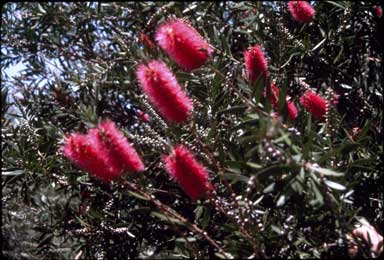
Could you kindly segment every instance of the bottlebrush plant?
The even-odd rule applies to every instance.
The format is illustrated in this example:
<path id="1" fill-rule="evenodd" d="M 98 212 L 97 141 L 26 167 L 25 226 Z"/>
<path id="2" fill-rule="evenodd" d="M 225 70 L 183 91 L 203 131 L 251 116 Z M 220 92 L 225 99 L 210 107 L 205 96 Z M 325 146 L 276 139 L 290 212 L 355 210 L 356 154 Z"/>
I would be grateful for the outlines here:
<path id="1" fill-rule="evenodd" d="M 343 258 L 353 255 L 358 258 L 378 256 L 380 238 L 383 234 L 383 171 L 380 159 L 383 155 L 382 130 L 383 103 L 382 44 L 378 39 L 380 25 L 373 2 L 329 1 L 249 2 L 45 2 L 5 3 L 2 10 L 1 50 L 2 83 L 2 252 L 7 259 L 147 259 L 218 258 L 247 259 L 270 258 Z M 368 230 L 373 239 L 365 243 Z"/>

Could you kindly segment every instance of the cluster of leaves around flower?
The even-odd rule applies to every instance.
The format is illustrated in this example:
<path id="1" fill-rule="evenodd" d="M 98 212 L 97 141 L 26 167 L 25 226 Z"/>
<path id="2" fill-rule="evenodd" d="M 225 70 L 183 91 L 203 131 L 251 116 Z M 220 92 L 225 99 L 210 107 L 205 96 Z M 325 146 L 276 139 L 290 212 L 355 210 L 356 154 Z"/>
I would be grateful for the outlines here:
<path id="1" fill-rule="evenodd" d="M 207 242 L 203 235 L 190 231 L 192 222 L 202 229 L 228 253 L 237 258 L 254 256 L 254 247 L 242 230 L 250 234 L 267 256 L 313 257 L 344 255 L 345 235 L 351 230 L 356 215 L 365 216 L 373 225 L 383 223 L 382 209 L 383 197 L 381 167 L 378 163 L 382 152 L 380 119 L 382 115 L 380 88 L 380 62 L 366 60 L 370 57 L 377 58 L 377 44 L 372 36 L 375 31 L 375 16 L 366 13 L 368 3 L 330 2 L 315 3 L 317 15 L 313 24 L 299 25 L 291 20 L 283 4 L 253 3 L 87 3 L 33 3 L 7 4 L 4 11 L 2 46 L 7 50 L 2 59 L 2 72 L 6 64 L 24 57 L 27 67 L 22 74 L 2 84 L 2 115 L 3 253 L 12 258 L 87 258 L 135 258 L 225 257 Z M 159 23 L 169 14 L 188 17 L 220 53 L 211 62 L 210 68 L 202 68 L 191 74 L 175 69 L 177 79 L 187 85 L 197 107 L 188 126 L 166 124 L 145 100 L 136 84 L 133 69 L 137 59 L 153 56 L 174 64 L 157 48 L 147 48 L 132 37 L 154 33 L 147 23 Z M 84 131 L 108 116 L 126 130 L 127 137 L 132 140 L 149 165 L 143 178 L 134 179 L 136 184 L 186 218 L 187 222 L 172 218 L 154 206 L 149 199 L 117 183 L 104 184 L 73 167 L 58 151 L 63 133 L 74 130 Z M 250 85 L 243 80 L 242 67 L 235 59 L 241 59 L 245 47 L 261 41 L 271 59 L 270 71 L 285 94 L 298 98 L 301 88 L 293 76 L 305 77 L 306 82 L 322 91 L 324 83 L 342 96 L 339 103 L 326 122 L 319 123 L 301 110 L 295 122 L 286 121 L 286 111 L 280 111 L 280 120 L 270 116 L 271 104 L 262 95 L 262 82 Z M 198 155 L 201 162 L 206 165 L 217 188 L 217 201 L 213 204 L 208 201 L 192 202 L 168 177 L 158 159 L 165 139 L 184 143 Z M 140 121 L 136 113 L 139 109 L 147 112 L 152 119 L 148 122 Z M 12 98 L 8 89 L 18 88 L 23 98 Z M 357 125 L 361 130 L 353 137 L 349 131 Z M 58 59 L 56 66 L 46 66 L 54 58 Z M 224 207 L 225 215 L 216 206 Z"/>

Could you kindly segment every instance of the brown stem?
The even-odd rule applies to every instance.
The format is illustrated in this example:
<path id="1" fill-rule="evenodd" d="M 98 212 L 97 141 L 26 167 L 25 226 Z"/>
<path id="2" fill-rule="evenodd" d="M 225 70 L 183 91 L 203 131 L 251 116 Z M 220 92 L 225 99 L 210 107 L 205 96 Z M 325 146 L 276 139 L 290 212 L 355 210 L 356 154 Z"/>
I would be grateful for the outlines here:
<path id="1" fill-rule="evenodd" d="M 212 49 L 213 49 L 219 53 L 225 56 L 230 59 L 236 63 L 240 64 L 241 62 L 236 59 L 233 57 L 224 52 L 219 49 L 218 49 L 215 47 L 211 45 Z"/>
<path id="2" fill-rule="evenodd" d="M 123 180 L 122 183 L 156 205 L 159 210 L 163 212 L 167 213 L 173 217 L 174 217 L 184 224 L 192 231 L 197 233 L 201 235 L 213 246 L 222 254 L 226 257 L 229 258 L 233 258 L 228 253 L 224 251 L 224 249 L 217 244 L 205 231 L 201 229 L 195 224 L 190 222 L 185 218 L 173 210 L 173 209 L 159 201 L 149 194 L 145 192 L 142 191 L 136 187 L 136 185 L 126 180 Z"/>
<path id="3" fill-rule="evenodd" d="M 256 106 L 248 99 L 239 91 L 237 89 L 231 82 L 226 82 L 237 95 L 239 95 L 239 97 L 251 107 L 253 108 Z M 222 72 L 215 68 L 211 65 L 209 65 L 209 69 L 210 68 L 216 73 L 225 80 L 226 80 L 226 77 Z"/>
<path id="4" fill-rule="evenodd" d="M 195 258 L 196 259 L 202 258 L 199 255 L 199 253 L 195 246 L 190 242 L 185 234 L 178 229 L 177 229 L 173 227 L 171 227 L 173 231 L 177 233 L 184 238 L 187 244 L 190 248 Z"/>

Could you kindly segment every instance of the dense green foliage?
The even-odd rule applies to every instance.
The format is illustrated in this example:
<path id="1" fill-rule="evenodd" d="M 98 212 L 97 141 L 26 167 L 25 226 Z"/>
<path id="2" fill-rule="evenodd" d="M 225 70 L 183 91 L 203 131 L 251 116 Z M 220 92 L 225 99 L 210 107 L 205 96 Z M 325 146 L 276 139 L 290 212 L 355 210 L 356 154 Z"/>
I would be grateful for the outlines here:
<path id="1" fill-rule="evenodd" d="M 189 258 L 225 257 L 200 234 L 189 227 L 194 223 L 203 230 L 226 252 L 237 258 L 255 257 L 259 254 L 270 257 L 317 257 L 346 256 L 346 236 L 353 228 L 357 216 L 363 216 L 383 234 L 383 173 L 380 158 L 383 154 L 382 111 L 382 43 L 378 42 L 381 18 L 376 17 L 372 3 L 316 1 L 313 5 L 316 10 L 316 19 L 307 25 L 293 21 L 284 2 L 198 2 L 60 3 L 6 3 L 2 9 L 1 41 L 2 101 L 1 121 L 2 129 L 2 217 L 3 254 L 10 259 L 75 258 L 121 259 L 130 258 Z M 188 223 L 170 217 L 149 200 L 119 182 L 102 183 L 72 165 L 60 152 L 65 133 L 84 132 L 104 118 L 110 118 L 118 124 L 143 158 L 147 170 L 137 176 L 123 176 L 128 180 L 186 218 Z M 168 124 L 158 115 L 139 88 L 135 74 L 136 65 L 147 59 L 161 59 L 167 63 L 194 103 L 194 112 L 188 124 Z M 170 17 L 186 18 L 215 49 L 213 57 L 206 65 L 190 73 L 182 71 L 152 40 L 157 26 Z M 164 143 L 185 143 L 209 170 L 211 181 L 216 187 L 217 197 L 214 201 L 207 200 L 191 201 L 164 170 L 160 158 L 167 150 Z M 271 104 L 263 96 L 263 84 L 250 85 L 244 77 L 243 51 L 256 43 L 263 47 L 268 58 L 270 77 L 282 90 L 282 101 L 288 94 L 299 109 L 299 117 L 294 122 L 288 119 L 284 110 L 279 111 L 282 116 L 278 118 L 271 116 Z M 300 106 L 299 99 L 305 88 L 305 83 L 324 97 L 332 98 L 332 92 L 340 95 L 338 105 L 329 111 L 325 123 L 316 120 Z M 10 77 L 5 69 L 18 63 L 23 63 L 23 70 Z M 148 123 L 140 120 L 139 110 L 149 113 L 151 119 Z M 154 45 L 153 49 L 140 39 L 145 33 Z M 362 131 L 355 136 L 350 133 L 355 126 Z M 370 256 L 367 250 L 361 250 L 362 256 Z M 224 208 L 224 213 L 217 209 L 217 203 Z"/>

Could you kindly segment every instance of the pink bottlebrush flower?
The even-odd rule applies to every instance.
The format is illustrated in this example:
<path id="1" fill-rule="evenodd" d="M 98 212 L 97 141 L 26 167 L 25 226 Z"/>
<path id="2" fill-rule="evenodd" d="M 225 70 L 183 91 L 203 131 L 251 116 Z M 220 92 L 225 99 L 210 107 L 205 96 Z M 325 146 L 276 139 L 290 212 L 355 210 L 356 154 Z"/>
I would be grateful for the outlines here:
<path id="1" fill-rule="evenodd" d="M 291 120 L 293 120 L 297 118 L 298 112 L 296 107 L 293 102 L 291 102 L 287 100 L 287 104 L 288 116 Z"/>
<path id="2" fill-rule="evenodd" d="M 381 6 L 374 6 L 376 13 L 377 17 L 381 18 L 382 16 L 382 10 Z"/>
<path id="3" fill-rule="evenodd" d="M 134 148 L 127 140 L 123 134 L 115 125 L 111 120 L 106 120 L 98 126 L 99 131 L 103 138 L 104 145 L 108 148 L 111 155 L 125 171 L 135 172 L 136 171 L 144 171 L 144 165 L 141 160 L 141 159 Z"/>
<path id="4" fill-rule="evenodd" d="M 300 22 L 307 23 L 312 21 L 315 15 L 315 11 L 313 7 L 306 1 L 289 1 L 288 4 L 288 9 L 292 16 L 295 21 Z"/>
<path id="5" fill-rule="evenodd" d="M 88 132 L 86 136 L 90 142 L 90 145 L 97 151 L 104 162 L 110 169 L 111 173 L 113 173 L 113 175 L 117 177 L 121 175 L 125 170 L 125 168 L 123 164 L 122 164 L 117 156 L 111 152 L 111 148 L 109 147 L 109 143 L 107 143 L 107 137 L 97 128 L 93 128 L 88 130 Z"/>
<path id="6" fill-rule="evenodd" d="M 206 169 L 197 161 L 192 153 L 182 145 L 177 145 L 173 150 L 171 155 L 163 157 L 163 161 L 165 165 L 165 168 L 169 175 L 176 180 L 190 198 L 194 200 L 205 197 L 213 188 L 208 179 L 208 173 Z"/>
<path id="7" fill-rule="evenodd" d="M 278 103 L 279 93 L 279 89 L 275 84 L 271 83 L 271 92 L 269 98 L 270 101 L 274 109 L 274 110 L 278 110 Z M 290 101 L 289 100 L 289 96 L 286 97 L 286 102 L 288 113 L 288 117 L 292 120 L 296 119 L 297 115 L 297 110 L 294 104 Z"/>
<path id="8" fill-rule="evenodd" d="M 327 103 L 325 99 L 318 95 L 314 92 L 310 90 L 307 90 L 304 95 L 300 97 L 300 102 L 305 108 L 308 111 L 314 116 L 314 118 L 321 120 L 324 120 L 325 118 L 327 107 Z"/>
<path id="9" fill-rule="evenodd" d="M 71 134 L 66 140 L 62 149 L 65 156 L 72 161 L 73 161 L 76 166 L 88 172 L 92 175 L 107 182 L 117 178 L 127 171 L 140 171 L 144 170 L 144 166 L 136 152 L 130 145 L 121 132 L 117 129 L 112 121 L 108 120 L 100 124 L 97 128 L 93 128 L 85 135 L 77 133 Z"/>
<path id="10" fill-rule="evenodd" d="M 182 89 L 173 73 L 168 68 L 164 62 L 153 60 L 146 65 L 142 64 L 138 66 L 136 73 L 141 86 L 143 90 L 160 113 L 163 116 L 169 121 L 179 122 L 184 122 L 187 120 L 193 109 L 192 101 Z"/>
<path id="11" fill-rule="evenodd" d="M 78 167 L 88 172 L 98 178 L 103 180 L 107 182 L 119 176 L 119 169 L 113 164 L 109 164 L 110 162 L 109 154 L 104 150 L 98 150 L 100 142 L 94 135 L 92 139 L 90 135 L 84 135 L 77 133 L 73 133 L 67 138 L 62 150 L 65 156 L 69 159 Z"/>
<path id="12" fill-rule="evenodd" d="M 213 49 L 189 23 L 179 19 L 174 19 L 160 25 L 157 29 L 155 36 L 155 39 L 162 49 L 181 67 L 185 70 L 190 71 L 203 65 L 211 56 Z"/>
<path id="13" fill-rule="evenodd" d="M 259 45 L 255 45 L 244 52 L 244 56 L 246 71 L 248 79 L 252 82 L 256 81 L 261 75 L 265 80 L 268 75 L 267 66 L 267 62 L 263 52 L 260 46 Z"/>

